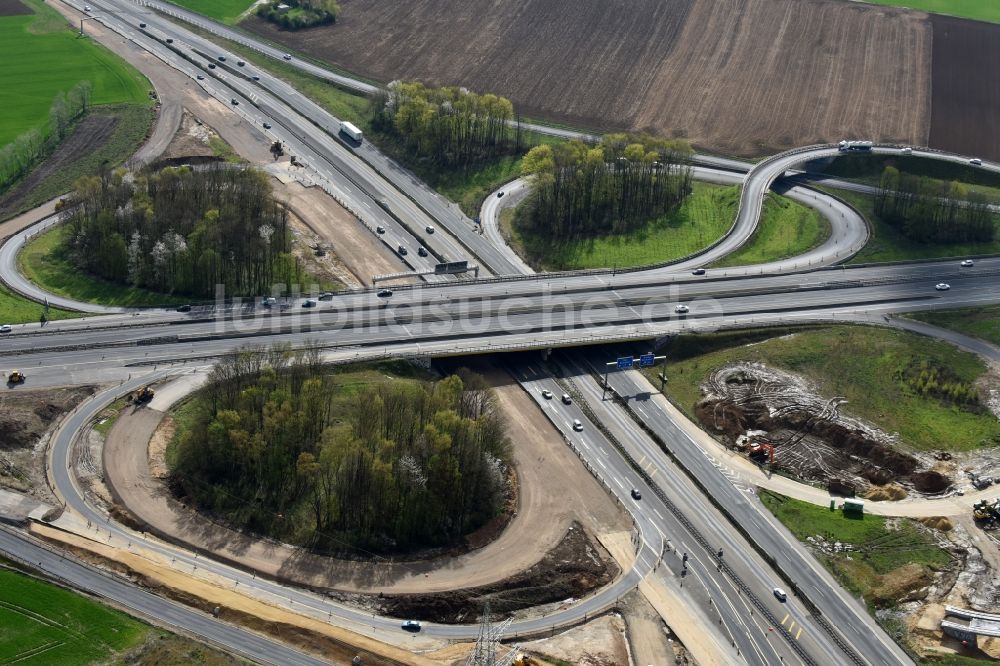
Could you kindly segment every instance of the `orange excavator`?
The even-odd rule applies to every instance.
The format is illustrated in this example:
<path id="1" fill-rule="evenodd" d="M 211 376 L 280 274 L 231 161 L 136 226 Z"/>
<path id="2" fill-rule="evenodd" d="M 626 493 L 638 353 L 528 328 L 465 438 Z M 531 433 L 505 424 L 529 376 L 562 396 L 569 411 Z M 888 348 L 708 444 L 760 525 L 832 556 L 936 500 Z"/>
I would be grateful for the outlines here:
<path id="1" fill-rule="evenodd" d="M 767 455 L 769 464 L 773 465 L 775 450 L 774 446 L 766 442 L 754 442 L 750 444 L 748 452 L 749 459 L 759 459 Z"/>

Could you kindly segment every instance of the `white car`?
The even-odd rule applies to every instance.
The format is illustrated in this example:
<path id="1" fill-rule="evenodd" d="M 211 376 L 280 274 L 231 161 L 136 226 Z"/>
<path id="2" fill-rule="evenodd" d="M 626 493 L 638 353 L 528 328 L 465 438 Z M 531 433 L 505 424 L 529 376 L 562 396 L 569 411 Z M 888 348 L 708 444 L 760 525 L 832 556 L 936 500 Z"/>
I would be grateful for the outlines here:
<path id="1" fill-rule="evenodd" d="M 969 164 L 977 166 L 981 166 L 983 161 L 979 158 L 973 158 L 969 160 Z"/>
<path id="2" fill-rule="evenodd" d="M 900 150 L 904 154 L 912 154 L 912 148 L 910 147 L 905 147 Z"/>
<path id="3" fill-rule="evenodd" d="M 971 259 L 966 259 L 961 262 L 961 266 L 964 267 L 970 267 L 974 266 L 974 261 Z"/>
<path id="4" fill-rule="evenodd" d="M 12 331 L 12 329 L 11 325 L 7 324 L 3 325 L 0 325 L 0 333 L 8 333 Z"/>
<path id="5" fill-rule="evenodd" d="M 85 12 L 89 12 L 91 11 L 91 7 L 89 5 L 85 5 L 84 10 Z"/>
<path id="6" fill-rule="evenodd" d="M 574 431 L 581 431 L 583 430 L 583 426 L 582 422 L 578 419 L 574 419 L 573 423 L 573 427 L 572 425 Z"/>
<path id="7" fill-rule="evenodd" d="M 935 285 L 935 289 L 939 291 L 945 291 L 950 290 L 950 285 L 946 283 L 937 283 L 939 284 Z"/>
<path id="8" fill-rule="evenodd" d="M 283 59 L 287 61 L 289 61 L 293 58 L 292 57 L 290 54 L 286 53 L 284 54 L 283 55 Z"/>
<path id="9" fill-rule="evenodd" d="M 541 395 L 547 400 L 549 400 L 553 398 L 553 393 L 549 390 L 545 389 L 541 391 Z"/>
<path id="10" fill-rule="evenodd" d="M 773 591 L 774 596 L 779 600 L 783 602 L 787 600 L 787 595 L 785 591 L 781 588 L 775 587 Z"/>
<path id="11" fill-rule="evenodd" d="M 572 403 L 572 399 L 570 395 L 565 393 L 561 396 L 561 398 L 562 402 L 567 405 L 571 404 Z"/>
<path id="12" fill-rule="evenodd" d="M 675 313 L 684 314 L 688 313 L 689 311 L 689 307 L 685 305 L 681 304 L 680 304 L 675 307 Z"/>

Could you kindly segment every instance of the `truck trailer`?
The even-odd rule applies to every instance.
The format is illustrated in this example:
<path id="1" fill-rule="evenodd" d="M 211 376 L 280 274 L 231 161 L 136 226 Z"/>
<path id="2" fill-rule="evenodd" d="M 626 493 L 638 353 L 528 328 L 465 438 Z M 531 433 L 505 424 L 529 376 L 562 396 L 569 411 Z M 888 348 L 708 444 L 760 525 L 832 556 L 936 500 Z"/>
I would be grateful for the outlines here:
<path id="1" fill-rule="evenodd" d="M 841 140 L 838 145 L 838 149 L 843 152 L 871 152 L 873 147 L 873 142 L 869 141 L 851 140 Z"/>
<path id="2" fill-rule="evenodd" d="M 341 122 L 340 129 L 341 132 L 353 140 L 359 143 L 362 141 L 363 135 L 362 131 L 349 122 L 345 121 Z"/>

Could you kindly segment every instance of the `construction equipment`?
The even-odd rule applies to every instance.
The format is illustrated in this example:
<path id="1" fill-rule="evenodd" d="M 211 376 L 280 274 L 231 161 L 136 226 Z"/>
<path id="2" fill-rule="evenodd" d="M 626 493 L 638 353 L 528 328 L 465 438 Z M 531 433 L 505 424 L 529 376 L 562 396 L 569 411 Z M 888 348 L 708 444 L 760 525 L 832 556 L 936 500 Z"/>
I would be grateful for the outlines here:
<path id="1" fill-rule="evenodd" d="M 992 500 L 983 499 L 977 502 L 973 505 L 973 511 L 974 519 L 978 521 L 987 521 L 1000 520 L 1000 498 L 996 498 Z"/>
<path id="2" fill-rule="evenodd" d="M 148 386 L 146 386 L 137 391 L 133 399 L 136 404 L 142 404 L 151 401 L 154 396 L 154 391 Z"/>
<path id="3" fill-rule="evenodd" d="M 25 375 L 18 370 L 13 370 L 8 376 L 7 380 L 9 384 L 19 384 L 24 382 L 26 378 Z"/>
<path id="4" fill-rule="evenodd" d="M 773 445 L 765 442 L 754 442 L 749 445 L 748 456 L 752 459 L 759 459 L 767 455 L 769 464 L 774 465 L 774 456 L 775 450 Z"/>

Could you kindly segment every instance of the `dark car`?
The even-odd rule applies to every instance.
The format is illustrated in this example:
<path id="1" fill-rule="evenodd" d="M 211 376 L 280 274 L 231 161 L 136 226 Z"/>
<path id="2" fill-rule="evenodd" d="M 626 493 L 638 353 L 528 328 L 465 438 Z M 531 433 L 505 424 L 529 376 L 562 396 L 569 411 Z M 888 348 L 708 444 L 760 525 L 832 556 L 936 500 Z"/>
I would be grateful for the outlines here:
<path id="1" fill-rule="evenodd" d="M 263 122 L 263 128 L 266 129 L 270 129 L 273 127 L 267 122 Z"/>
<path id="2" fill-rule="evenodd" d="M 216 65 L 213 63 L 209 63 L 208 66 L 209 69 L 216 69 Z"/>
<path id="3" fill-rule="evenodd" d="M 174 38 L 168 38 L 164 41 L 168 44 L 172 44 L 174 40 L 172 39 Z"/>
<path id="4" fill-rule="evenodd" d="M 302 307 L 305 308 L 311 308 L 317 306 L 317 299 L 308 298 L 303 302 Z"/>
<path id="5" fill-rule="evenodd" d="M 419 621 L 411 620 L 406 620 L 400 625 L 403 630 L 414 632 L 419 632 L 421 629 L 421 624 Z"/>
<path id="6" fill-rule="evenodd" d="M 504 196 L 504 192 L 503 191 L 499 191 L 497 194 L 497 198 L 501 198 Z"/>
<path id="7" fill-rule="evenodd" d="M 692 274 L 698 276 L 705 275 L 706 271 L 704 268 L 698 268 L 694 270 L 693 269 Z"/>
<path id="8" fill-rule="evenodd" d="M 377 296 L 381 298 L 386 298 L 391 297 L 393 293 L 391 290 L 387 289 L 383 289 L 377 292 Z"/>
<path id="9" fill-rule="evenodd" d="M 192 310 L 192 306 L 188 304 L 184 304 L 177 307 L 176 310 L 178 312 L 189 312 Z"/>
<path id="10" fill-rule="evenodd" d="M 335 295 L 331 292 L 324 292 L 319 296 L 319 300 L 326 301 L 331 301 Z"/>
<path id="11" fill-rule="evenodd" d="M 241 67 L 245 66 L 245 62 L 241 60 L 237 61 L 237 66 Z"/>
<path id="12" fill-rule="evenodd" d="M 398 248 L 398 254 L 401 256 L 406 256 L 408 253 L 407 248 L 401 245 Z"/>
<path id="13" fill-rule="evenodd" d="M 147 26 L 147 24 L 143 22 L 138 24 L 140 29 L 145 29 Z"/>
<path id="14" fill-rule="evenodd" d="M 637 489 L 633 488 L 631 491 L 631 495 L 633 499 L 637 500 L 641 500 L 641 492 Z"/>
<path id="15" fill-rule="evenodd" d="M 205 77 L 203 75 L 199 74 L 195 77 L 200 81 L 205 79 Z"/>
<path id="16" fill-rule="evenodd" d="M 238 100 L 236 98 L 232 98 L 231 100 L 231 104 L 235 106 L 239 104 Z"/>
<path id="17" fill-rule="evenodd" d="M 260 80 L 260 76 L 256 75 L 254 75 L 251 77 L 253 81 L 258 81 Z"/>
<path id="18" fill-rule="evenodd" d="M 218 56 L 218 58 L 219 61 L 224 62 L 226 61 L 226 57 L 223 55 Z"/>
<path id="19" fill-rule="evenodd" d="M 426 257 L 428 256 L 428 252 L 423 246 L 419 247 L 417 252 L 420 257 Z"/>

